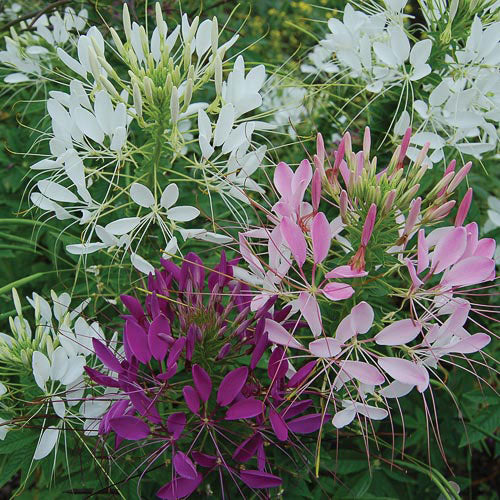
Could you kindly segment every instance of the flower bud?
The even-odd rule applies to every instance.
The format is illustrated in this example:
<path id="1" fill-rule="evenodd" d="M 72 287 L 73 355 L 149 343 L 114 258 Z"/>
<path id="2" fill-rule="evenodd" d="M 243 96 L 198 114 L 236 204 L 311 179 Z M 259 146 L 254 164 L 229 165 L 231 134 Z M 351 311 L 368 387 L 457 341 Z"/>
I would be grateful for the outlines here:
<path id="1" fill-rule="evenodd" d="M 183 105 L 183 110 L 185 111 L 189 105 L 190 104 L 193 92 L 193 88 L 194 84 L 192 79 L 190 77 L 187 81 L 184 93 L 183 100 L 184 98 Z"/>
<path id="2" fill-rule="evenodd" d="M 126 51 L 121 40 L 119 36 L 113 27 L 110 27 L 109 29 L 117 50 L 119 54 L 123 57 L 126 57 Z"/>
<path id="3" fill-rule="evenodd" d="M 133 84 L 133 98 L 134 106 L 136 114 L 138 117 L 142 117 L 142 96 L 138 85 L 136 81 Z"/>
<path id="4" fill-rule="evenodd" d="M 174 86 L 172 89 L 170 104 L 171 117 L 172 125 L 176 124 L 178 120 L 179 116 L 179 99 L 177 87 Z"/>
<path id="5" fill-rule="evenodd" d="M 154 85 L 151 79 L 147 76 L 143 78 L 144 91 L 145 95 L 148 100 L 153 101 L 153 89 Z"/>
<path id="6" fill-rule="evenodd" d="M 19 296 L 17 291 L 16 288 L 12 288 L 12 293 L 14 305 L 18 316 L 22 317 L 22 308 Z"/>
<path id="7" fill-rule="evenodd" d="M 217 95 L 218 96 L 220 96 L 222 92 L 222 61 L 218 54 L 215 58 L 215 87 Z"/>
<path id="8" fill-rule="evenodd" d="M 463 198 L 460 204 L 455 220 L 455 226 L 458 227 L 463 225 L 471 204 L 473 192 L 472 188 L 469 188 Z"/>
<path id="9" fill-rule="evenodd" d="M 212 54 L 216 54 L 217 53 L 218 43 L 219 32 L 218 31 L 218 22 L 217 17 L 214 16 L 212 20 L 211 31 L 211 46 Z"/>
<path id="10" fill-rule="evenodd" d="M 363 140 L 363 155 L 366 162 L 369 162 L 370 151 L 371 145 L 371 140 L 370 129 L 367 125 L 365 128 Z"/>
<path id="11" fill-rule="evenodd" d="M 123 5 L 123 26 L 127 41 L 130 42 L 132 39 L 132 33 L 130 16 L 127 4 L 125 2 Z"/>
<path id="12" fill-rule="evenodd" d="M 453 180 L 449 185 L 446 191 L 447 194 L 451 194 L 458 186 L 466 176 L 469 172 L 472 166 L 472 162 L 468 162 L 463 168 L 459 170 Z"/>
<path id="13" fill-rule="evenodd" d="M 348 196 L 346 191 L 342 190 L 340 194 L 340 200 L 339 205 L 341 218 L 343 223 L 346 224 L 347 222 L 348 200 Z"/>
<path id="14" fill-rule="evenodd" d="M 431 211 L 426 217 L 428 221 L 435 221 L 443 218 L 447 216 L 451 211 L 456 203 L 456 200 L 451 200 Z"/>

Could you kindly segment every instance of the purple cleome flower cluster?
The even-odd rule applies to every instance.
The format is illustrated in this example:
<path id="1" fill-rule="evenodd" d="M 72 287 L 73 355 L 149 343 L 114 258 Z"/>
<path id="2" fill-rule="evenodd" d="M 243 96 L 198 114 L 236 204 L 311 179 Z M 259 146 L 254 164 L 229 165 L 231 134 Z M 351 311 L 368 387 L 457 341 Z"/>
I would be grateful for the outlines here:
<path id="1" fill-rule="evenodd" d="M 99 434 L 104 438 L 114 434 L 116 450 L 126 441 L 142 441 L 157 445 L 150 456 L 148 467 L 167 453 L 171 455 L 170 480 L 156 492 L 159 498 L 174 499 L 186 497 L 194 492 L 204 479 L 214 473 L 223 480 L 230 478 L 238 484 L 238 489 L 246 486 L 253 489 L 278 487 L 282 479 L 273 472 L 265 450 L 268 444 L 278 447 L 291 445 L 294 436 L 316 432 L 330 415 L 315 411 L 312 399 L 303 397 L 288 401 L 287 396 L 305 380 L 314 367 L 315 362 L 309 363 L 288 378 L 289 365 L 284 348 L 279 346 L 272 350 L 265 322 L 270 320 L 284 329 L 297 326 L 296 322 L 288 324 L 286 320 L 290 308 L 272 310 L 277 298 L 271 298 L 255 312 L 251 312 L 248 286 L 235 279 L 232 272 L 235 261 L 227 261 L 224 254 L 214 270 L 207 274 L 202 261 L 195 253 L 189 253 L 180 268 L 169 260 L 162 260 L 163 269 L 149 275 L 145 310 L 137 298 L 125 295 L 121 297 L 130 314 L 124 316 L 123 351 L 114 352 L 98 339 L 93 340 L 95 353 L 104 366 L 100 371 L 87 366 L 86 373 L 97 385 L 115 389 L 118 397 L 99 422 Z M 267 372 L 256 366 L 266 358 Z"/>

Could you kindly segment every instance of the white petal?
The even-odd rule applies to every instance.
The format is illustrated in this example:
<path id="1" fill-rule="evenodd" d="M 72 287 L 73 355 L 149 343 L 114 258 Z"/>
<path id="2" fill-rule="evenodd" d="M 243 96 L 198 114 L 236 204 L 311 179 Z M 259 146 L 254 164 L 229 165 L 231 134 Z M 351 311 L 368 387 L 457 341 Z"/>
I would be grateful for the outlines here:
<path id="1" fill-rule="evenodd" d="M 87 71 L 81 64 L 59 47 L 57 49 L 57 53 L 62 62 L 70 69 L 76 73 L 86 79 Z"/>
<path id="2" fill-rule="evenodd" d="M 222 145 L 229 135 L 233 126 L 235 117 L 235 112 L 234 107 L 230 102 L 221 109 L 217 123 L 214 133 L 214 139 L 213 143 L 214 147 Z"/>
<path id="3" fill-rule="evenodd" d="M 398 65 L 404 63 L 408 58 L 410 51 L 410 44 L 407 36 L 404 32 L 402 28 L 399 27 L 395 28 L 390 28 L 389 31 L 391 39 L 391 48 L 393 53 L 396 57 L 398 61 Z"/>
<path id="4" fill-rule="evenodd" d="M 43 432 L 34 453 L 34 460 L 39 460 L 47 456 L 52 450 L 55 446 L 57 442 L 59 435 L 60 429 L 55 427 L 49 427 L 43 431 Z"/>
<path id="5" fill-rule="evenodd" d="M 163 208 L 168 209 L 172 206 L 177 202 L 179 196 L 179 192 L 178 188 L 176 184 L 172 183 L 167 186 L 164 190 L 160 199 L 160 203 Z"/>
<path id="6" fill-rule="evenodd" d="M 103 248 L 106 248 L 107 244 L 96 242 L 94 243 L 72 244 L 66 245 L 66 251 L 73 255 L 85 255 L 93 253 Z"/>
<path id="7" fill-rule="evenodd" d="M 207 114 L 203 109 L 198 109 L 198 124 L 199 134 L 204 136 L 208 142 L 211 140 L 212 134 L 212 129 L 211 122 Z"/>
<path id="8" fill-rule="evenodd" d="M 111 135 L 113 131 L 113 107 L 110 96 L 105 90 L 102 90 L 97 93 L 95 97 L 94 108 L 96 118 L 101 128 L 107 135 Z"/>
<path id="9" fill-rule="evenodd" d="M 191 206 L 178 206 L 168 210 L 167 213 L 168 218 L 174 221 L 181 222 L 186 222 L 195 219 L 201 212 L 196 208 Z"/>
<path id="10" fill-rule="evenodd" d="M 356 414 L 355 410 L 351 408 L 347 408 L 340 411 L 335 414 L 332 421 L 333 425 L 337 428 L 342 428 L 350 424 L 353 420 Z"/>
<path id="11" fill-rule="evenodd" d="M 111 151 L 119 151 L 122 149 L 126 142 L 127 136 L 127 131 L 125 127 L 119 127 L 115 128 L 110 146 Z"/>
<path id="12" fill-rule="evenodd" d="M 81 107 L 74 110 L 74 116 L 78 127 L 84 135 L 98 143 L 102 145 L 104 137 L 104 133 L 99 124 L 95 116 L 87 110 Z"/>
<path id="13" fill-rule="evenodd" d="M 199 144 L 203 159 L 209 159 L 212 155 L 214 153 L 214 149 L 210 144 L 208 140 L 204 135 L 200 134 L 199 137 Z"/>
<path id="14" fill-rule="evenodd" d="M 426 63 L 430 55 L 432 48 L 432 42 L 429 38 L 418 42 L 412 47 L 410 54 L 410 62 L 412 66 L 416 67 L 422 65 Z"/>
<path id="15" fill-rule="evenodd" d="M 13 84 L 18 83 L 26 82 L 31 81 L 29 77 L 23 73 L 13 73 L 8 75 L 4 78 L 4 82 Z"/>
<path id="16" fill-rule="evenodd" d="M 59 418 L 64 418 L 65 416 L 66 410 L 64 401 L 59 397 L 57 396 L 53 396 L 52 398 L 52 402 L 53 408 L 55 412 Z"/>
<path id="17" fill-rule="evenodd" d="M 86 365 L 86 361 L 84 356 L 75 356 L 70 359 L 69 367 L 63 378 L 61 379 L 61 383 L 65 385 L 69 385 L 75 382 L 79 378 L 83 375 L 84 371 L 84 366 Z"/>
<path id="18" fill-rule="evenodd" d="M 136 269 L 145 274 L 148 275 L 155 272 L 154 267 L 147 261 L 142 257 L 135 253 L 131 253 L 131 255 L 130 259 L 132 264 Z"/>
<path id="19" fill-rule="evenodd" d="M 59 345 L 55 350 L 52 356 L 52 363 L 50 377 L 53 380 L 59 380 L 63 377 L 67 370 L 69 365 L 69 359 L 66 352 L 65 348 Z"/>
<path id="20" fill-rule="evenodd" d="M 196 48 L 196 52 L 198 57 L 202 56 L 208 49 L 211 45 L 211 37 L 212 21 L 207 19 L 202 22 L 199 26 L 197 31 L 195 44 Z"/>
<path id="21" fill-rule="evenodd" d="M 44 354 L 39 351 L 34 351 L 32 358 L 32 364 L 33 374 L 36 382 L 42 391 L 46 391 L 45 385 L 50 375 L 50 364 L 48 358 Z"/>
<path id="22" fill-rule="evenodd" d="M 132 217 L 126 218 L 119 219 L 110 223 L 106 225 L 105 230 L 113 235 L 123 235 L 133 230 L 140 223 L 141 219 L 138 217 Z"/>
<path id="23" fill-rule="evenodd" d="M 46 180 L 41 180 L 37 182 L 37 186 L 41 193 L 48 198 L 55 201 L 66 202 L 78 202 L 78 198 L 70 190 L 63 186 L 54 182 Z"/>
<path id="24" fill-rule="evenodd" d="M 133 183 L 130 189 L 130 195 L 133 201 L 137 204 L 144 207 L 151 207 L 155 204 L 155 200 L 153 195 L 149 188 L 139 183 Z"/>

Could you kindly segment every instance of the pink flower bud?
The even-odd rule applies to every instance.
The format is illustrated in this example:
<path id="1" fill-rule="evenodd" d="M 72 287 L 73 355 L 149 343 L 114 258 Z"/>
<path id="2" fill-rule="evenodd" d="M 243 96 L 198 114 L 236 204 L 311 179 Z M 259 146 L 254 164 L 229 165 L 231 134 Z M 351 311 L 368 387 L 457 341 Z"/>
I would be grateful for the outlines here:
<path id="1" fill-rule="evenodd" d="M 340 212 L 341 218 L 344 223 L 346 223 L 346 219 L 348 207 L 348 195 L 346 191 L 342 189 L 340 196 Z"/>
<path id="2" fill-rule="evenodd" d="M 447 216 L 451 211 L 456 203 L 456 200 L 452 200 L 445 203 L 433 211 L 428 217 L 428 221 L 433 221 L 441 219 Z"/>
<path id="3" fill-rule="evenodd" d="M 333 165 L 334 172 L 337 172 L 340 165 L 340 162 L 343 160 L 345 151 L 345 145 L 347 133 L 342 139 L 339 145 L 339 149 L 335 152 L 335 156 L 334 167 Z"/>
<path id="4" fill-rule="evenodd" d="M 321 173 L 319 169 L 316 169 L 313 175 L 311 187 L 311 191 L 312 203 L 314 212 L 317 212 L 318 210 L 321 198 Z"/>
<path id="5" fill-rule="evenodd" d="M 469 172 L 472 166 L 472 162 L 469 162 L 465 165 L 464 165 L 455 176 L 453 180 L 449 185 L 446 192 L 448 193 L 452 193 L 458 186 L 466 176 Z"/>
<path id="6" fill-rule="evenodd" d="M 396 168 L 399 169 L 403 167 L 403 162 L 407 152 L 411 137 L 412 131 L 413 130 L 409 127 L 406 131 L 402 140 L 401 144 L 401 148 L 399 154 L 398 162 Z"/>
<path id="7" fill-rule="evenodd" d="M 317 136 L 316 147 L 317 145 L 317 155 L 318 159 L 322 166 L 324 165 L 325 155 L 325 150 L 323 138 L 321 133 L 318 133 Z"/>
<path id="8" fill-rule="evenodd" d="M 460 204 L 455 220 L 455 227 L 462 226 L 469 210 L 471 204 L 473 192 L 472 188 L 469 188 L 463 198 Z"/>
<path id="9" fill-rule="evenodd" d="M 377 207 L 375 203 L 372 203 L 368 211 L 363 228 L 361 240 L 361 244 L 366 247 L 371 237 L 375 222 L 376 219 Z"/>
<path id="10" fill-rule="evenodd" d="M 388 194 L 384 207 L 384 213 L 389 213 L 392 208 L 397 192 L 393 188 Z"/>
<path id="11" fill-rule="evenodd" d="M 411 202 L 410 209 L 406 222 L 404 230 L 404 235 L 409 235 L 413 229 L 420 211 L 421 205 L 421 200 L 420 196 Z"/>
<path id="12" fill-rule="evenodd" d="M 367 125 L 365 128 L 363 142 L 363 153 L 365 160 L 369 160 L 370 155 L 371 141 L 370 129 Z"/>

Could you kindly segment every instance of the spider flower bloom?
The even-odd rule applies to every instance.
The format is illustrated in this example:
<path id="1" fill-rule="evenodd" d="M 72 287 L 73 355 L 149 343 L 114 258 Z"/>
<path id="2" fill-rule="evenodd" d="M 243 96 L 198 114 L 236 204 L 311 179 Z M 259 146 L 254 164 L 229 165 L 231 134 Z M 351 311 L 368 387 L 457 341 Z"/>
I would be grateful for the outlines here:
<path id="1" fill-rule="evenodd" d="M 86 366 L 87 373 L 97 386 L 116 389 L 115 401 L 99 419 L 98 427 L 100 436 L 114 435 L 116 448 L 120 447 L 123 441 L 135 441 L 145 446 L 157 445 L 151 456 L 152 460 L 166 454 L 172 455 L 167 477 L 172 478 L 156 492 L 159 498 L 182 498 L 193 493 L 203 480 L 222 469 L 230 477 L 253 489 L 275 487 L 281 485 L 281 479 L 272 472 L 273 460 L 266 455 L 265 444 L 281 447 L 281 442 L 290 443 L 292 435 L 313 432 L 320 427 L 313 422 L 302 422 L 300 415 L 308 409 L 309 403 L 295 410 L 285 400 L 286 380 L 289 364 L 282 347 L 274 349 L 269 358 L 267 372 L 256 367 L 271 344 L 265 323 L 271 321 L 285 331 L 291 325 L 285 321 L 288 310 L 273 309 L 277 297 L 271 297 L 253 313 L 250 307 L 251 296 L 247 286 L 234 278 L 234 262 L 227 261 L 224 254 L 211 273 L 196 254 L 188 253 L 180 267 L 168 260 L 162 260 L 163 269 L 150 274 L 144 304 L 132 296 L 121 296 L 127 309 L 121 347 L 115 352 L 95 338 L 93 343 L 95 354 L 103 365 L 100 371 Z"/>

